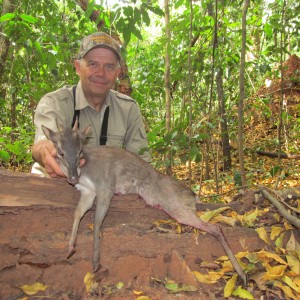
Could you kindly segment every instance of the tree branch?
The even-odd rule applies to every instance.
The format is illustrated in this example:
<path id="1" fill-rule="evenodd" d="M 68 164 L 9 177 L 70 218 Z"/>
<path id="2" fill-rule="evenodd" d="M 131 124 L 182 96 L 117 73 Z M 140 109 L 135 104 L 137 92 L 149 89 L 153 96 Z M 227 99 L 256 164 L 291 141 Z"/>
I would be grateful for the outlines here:
<path id="1" fill-rule="evenodd" d="M 274 197 L 268 192 L 266 187 L 260 187 L 261 191 L 265 198 L 269 201 L 277 208 L 280 215 L 284 217 L 287 221 L 299 229 L 300 229 L 300 219 L 291 215 L 285 208 L 283 204 L 282 204 Z"/>

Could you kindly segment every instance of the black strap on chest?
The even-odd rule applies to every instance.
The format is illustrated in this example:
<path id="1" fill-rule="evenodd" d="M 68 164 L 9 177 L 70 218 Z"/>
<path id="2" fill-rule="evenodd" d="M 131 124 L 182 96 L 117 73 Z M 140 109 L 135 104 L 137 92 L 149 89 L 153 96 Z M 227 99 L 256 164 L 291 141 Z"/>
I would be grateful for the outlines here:
<path id="1" fill-rule="evenodd" d="M 99 140 L 99 144 L 102 145 L 106 145 L 107 139 L 108 120 L 109 114 L 109 107 L 108 105 L 105 111 L 103 120 L 102 124 L 101 133 Z"/>
<path id="2" fill-rule="evenodd" d="M 107 139 L 108 122 L 109 116 L 109 106 L 108 106 L 105 111 L 103 120 L 102 124 L 101 133 L 99 140 L 99 144 L 102 145 L 106 145 Z M 76 120 L 77 117 L 78 119 L 78 129 L 80 125 L 79 122 L 80 110 L 75 110 L 76 104 L 76 86 L 75 84 L 72 88 L 74 105 L 74 113 L 72 123 L 72 128 L 74 127 Z"/>
<path id="3" fill-rule="evenodd" d="M 80 126 L 79 122 L 80 110 L 75 110 L 76 104 L 76 86 L 75 84 L 72 88 L 73 95 L 74 107 L 74 113 L 72 122 L 72 126 L 71 127 L 73 128 L 75 124 L 77 118 L 78 120 L 78 129 Z"/>

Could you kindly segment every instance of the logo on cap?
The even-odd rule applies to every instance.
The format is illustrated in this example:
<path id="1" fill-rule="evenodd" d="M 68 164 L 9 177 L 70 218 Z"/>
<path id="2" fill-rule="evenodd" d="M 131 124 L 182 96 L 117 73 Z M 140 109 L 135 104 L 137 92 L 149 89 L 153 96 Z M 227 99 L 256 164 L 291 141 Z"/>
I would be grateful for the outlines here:
<path id="1" fill-rule="evenodd" d="M 106 48 L 114 52 L 119 60 L 121 59 L 120 47 L 116 40 L 107 34 L 102 32 L 98 32 L 90 35 L 84 38 L 81 44 L 78 57 L 79 59 L 83 57 L 91 50 L 98 47 Z"/>

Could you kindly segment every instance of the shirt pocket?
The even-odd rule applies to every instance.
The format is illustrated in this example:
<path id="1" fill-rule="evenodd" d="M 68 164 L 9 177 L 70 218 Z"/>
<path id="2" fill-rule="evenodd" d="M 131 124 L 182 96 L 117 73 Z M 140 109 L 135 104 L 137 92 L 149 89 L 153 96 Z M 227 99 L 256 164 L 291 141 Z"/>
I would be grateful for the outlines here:
<path id="1" fill-rule="evenodd" d="M 86 144 L 90 146 L 98 146 L 98 140 L 96 136 L 92 134 L 91 129 L 88 135 L 87 135 L 85 144 Z"/>
<path id="2" fill-rule="evenodd" d="M 108 134 L 108 137 L 106 145 L 111 146 L 119 147 L 122 148 L 124 144 L 125 139 L 126 131 L 122 130 L 118 130 L 114 131 L 110 131 Z"/>

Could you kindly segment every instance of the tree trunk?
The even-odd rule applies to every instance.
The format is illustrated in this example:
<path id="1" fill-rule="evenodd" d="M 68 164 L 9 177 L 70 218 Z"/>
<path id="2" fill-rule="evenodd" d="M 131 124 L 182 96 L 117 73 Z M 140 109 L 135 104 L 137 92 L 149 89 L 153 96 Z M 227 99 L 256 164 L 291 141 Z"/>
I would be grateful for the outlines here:
<path id="1" fill-rule="evenodd" d="M 278 119 L 279 117 L 279 122 L 277 130 L 278 145 L 278 153 L 281 153 L 282 143 L 282 130 L 283 124 L 282 113 L 283 111 L 284 93 L 283 89 L 284 85 L 284 78 L 283 71 L 284 73 L 283 65 L 284 57 L 283 48 L 285 43 L 284 39 L 285 33 L 284 34 L 285 28 L 284 24 L 285 6 L 285 2 L 284 0 L 282 6 L 281 21 L 281 25 L 280 46 L 280 63 L 281 69 L 280 73 L 281 85 L 281 93 L 279 110 L 279 114 Z M 278 175 L 276 183 L 276 187 L 278 186 L 280 178 L 281 178 L 281 168 L 282 170 L 281 161 L 281 157 L 282 156 L 278 155 L 278 166 L 280 167 L 280 171 Z"/>
<path id="2" fill-rule="evenodd" d="M 192 174 L 191 155 L 190 157 L 191 149 L 191 143 L 192 133 L 193 113 L 192 92 L 193 73 L 191 61 L 191 44 L 192 38 L 193 18 L 193 4 L 192 0 L 190 0 L 190 23 L 189 34 L 189 38 L 188 59 L 188 89 L 188 93 L 189 113 L 189 127 L 188 131 L 189 137 L 189 146 L 188 153 L 189 151 L 188 168 L 188 184 L 190 188 L 191 188 L 192 181 L 191 183 Z"/>
<path id="3" fill-rule="evenodd" d="M 231 158 L 230 147 L 228 130 L 227 121 L 227 116 L 225 108 L 225 102 L 223 86 L 223 70 L 221 69 L 220 68 L 216 76 L 217 91 L 219 104 L 219 110 L 221 126 L 221 139 L 222 143 L 223 159 L 223 163 L 224 171 L 227 171 L 231 169 Z"/>
<path id="4" fill-rule="evenodd" d="M 213 1 L 211 1 L 208 6 L 208 15 L 210 15 L 214 20 L 214 27 L 212 41 L 211 73 L 211 79 L 210 88 L 209 103 L 208 122 L 210 123 L 213 105 L 213 89 L 215 77 L 214 78 L 215 68 L 215 52 L 217 45 L 217 38 L 218 26 L 217 28 L 218 20 L 218 15 L 217 0 L 215 3 L 215 7 L 214 6 Z M 216 157 L 213 151 L 209 152 L 213 160 L 214 174 L 216 193 L 220 193 L 219 192 L 218 171 Z M 206 127 L 208 132 L 207 132 L 209 137 L 207 140 L 208 145 L 206 146 L 211 149 L 213 149 L 211 139 L 212 133 L 211 135 L 211 130 L 207 125 Z M 214 13 L 214 7 L 215 11 Z"/>
<path id="5" fill-rule="evenodd" d="M 246 41 L 246 21 L 247 11 L 251 0 L 245 0 L 244 3 L 242 18 L 242 45 L 241 52 L 240 73 L 239 84 L 240 92 L 239 96 L 238 115 L 238 142 L 239 162 L 240 174 L 243 186 L 247 185 L 246 184 L 246 179 L 244 163 L 243 146 L 243 110 L 245 94 L 245 63 Z"/>
<path id="6" fill-rule="evenodd" d="M 4 34 L 0 34 L 0 98 L 5 99 L 6 97 L 6 89 L 3 84 L 6 82 L 7 78 L 8 77 L 4 75 L 6 61 L 9 53 L 10 45 L 10 39 L 6 36 Z M 14 11 L 14 7 L 16 7 L 16 6 L 14 2 L 16 1 L 3 0 L 2 7 L 2 15 L 9 13 Z M 0 22 L 0 32 L 2 32 L 2 28 L 3 26 Z"/>
<path id="7" fill-rule="evenodd" d="M 166 108 L 166 126 L 167 132 L 170 132 L 171 128 L 171 93 L 170 86 L 171 88 L 170 81 L 170 45 L 171 37 L 170 24 L 169 2 L 168 0 L 164 0 L 165 20 L 166 39 L 167 38 L 165 49 L 165 74 L 164 79 L 165 77 Z M 166 171 L 168 175 L 172 175 L 172 157 L 171 152 L 168 152 L 167 155 L 169 162 L 169 163 L 166 168 Z"/>

